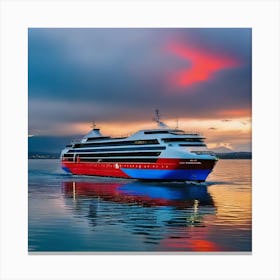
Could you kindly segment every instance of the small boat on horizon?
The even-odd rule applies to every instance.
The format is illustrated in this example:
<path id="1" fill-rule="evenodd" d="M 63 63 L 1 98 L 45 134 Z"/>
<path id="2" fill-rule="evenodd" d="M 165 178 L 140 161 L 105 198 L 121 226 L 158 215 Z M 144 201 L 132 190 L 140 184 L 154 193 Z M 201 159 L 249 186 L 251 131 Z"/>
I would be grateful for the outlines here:
<path id="1" fill-rule="evenodd" d="M 203 182 L 213 169 L 218 159 L 214 154 L 209 151 L 204 141 L 204 137 L 198 133 L 188 133 L 182 130 L 170 128 L 160 120 L 160 116 L 158 110 L 156 110 L 156 121 L 159 127 L 155 129 L 140 130 L 129 137 L 114 138 L 102 135 L 100 129 L 93 127 L 93 129 L 79 141 L 72 142 L 63 149 L 61 153 L 61 165 L 64 170 L 75 175 L 84 175 L 101 176 L 146 180 L 169 181 L 190 181 Z"/>

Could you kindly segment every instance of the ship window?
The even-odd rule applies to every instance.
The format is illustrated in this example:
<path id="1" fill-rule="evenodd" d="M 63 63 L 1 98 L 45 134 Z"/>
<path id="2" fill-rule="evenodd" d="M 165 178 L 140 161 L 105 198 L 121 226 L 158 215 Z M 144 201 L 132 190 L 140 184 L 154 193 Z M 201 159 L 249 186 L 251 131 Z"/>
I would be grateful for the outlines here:
<path id="1" fill-rule="evenodd" d="M 96 143 L 79 143 L 74 145 L 74 148 L 90 147 L 111 146 L 118 146 L 137 145 L 146 145 L 155 144 L 159 144 L 158 140 L 156 139 L 149 139 L 147 140 L 143 140 L 125 141 L 108 142 Z"/>
<path id="2" fill-rule="evenodd" d="M 89 137 L 88 139 L 87 137 L 87 141 L 97 141 L 101 140 L 110 139 L 110 137 Z"/>
<path id="3" fill-rule="evenodd" d="M 163 138 L 162 140 L 167 143 L 172 142 L 195 142 L 202 143 L 204 142 L 203 138 Z"/>
<path id="4" fill-rule="evenodd" d="M 176 135 L 187 135 L 185 134 L 189 135 L 198 136 L 200 135 L 197 133 L 192 133 L 186 132 L 182 130 L 173 130 L 171 133 L 171 134 Z"/>
<path id="5" fill-rule="evenodd" d="M 75 155 L 66 153 L 63 155 L 63 159 L 69 161 L 73 161 L 73 156 Z"/>
<path id="6" fill-rule="evenodd" d="M 198 144 L 195 143 L 191 144 L 181 144 L 178 146 L 201 146 L 206 147 L 206 145 L 204 144 Z"/>
<path id="7" fill-rule="evenodd" d="M 72 158 L 73 156 L 73 154 L 69 154 L 65 153 L 63 156 L 63 157 L 68 158 Z"/>
<path id="8" fill-rule="evenodd" d="M 144 134 L 167 134 L 170 132 L 168 131 L 145 131 Z"/>
<path id="9" fill-rule="evenodd" d="M 102 162 L 122 162 L 126 163 L 131 162 L 150 162 L 154 163 L 156 162 L 158 158 L 112 158 L 108 159 L 102 159 Z M 80 158 L 80 162 L 98 162 L 98 159 L 96 158 Z"/>
<path id="10" fill-rule="evenodd" d="M 148 150 L 164 150 L 167 148 L 163 146 L 158 146 L 156 147 L 136 147 L 118 148 L 114 148 L 96 149 L 92 149 L 80 150 L 76 150 L 72 149 L 67 152 L 72 153 L 79 151 L 77 152 L 86 152 L 84 153 L 93 152 L 102 152 L 119 151 L 131 151 Z"/>
<path id="11" fill-rule="evenodd" d="M 138 140 L 133 143 L 136 145 L 141 145 L 146 144 L 145 140 Z"/>
<path id="12" fill-rule="evenodd" d="M 173 130 L 171 133 L 175 135 L 182 135 L 186 134 L 186 132 L 182 130 Z"/>
<path id="13" fill-rule="evenodd" d="M 160 152 L 134 152 L 130 153 L 103 153 L 85 154 L 79 154 L 77 155 L 81 158 L 85 158 L 108 157 L 120 157 L 137 156 L 141 156 L 139 157 L 148 156 L 159 156 L 160 154 Z"/>

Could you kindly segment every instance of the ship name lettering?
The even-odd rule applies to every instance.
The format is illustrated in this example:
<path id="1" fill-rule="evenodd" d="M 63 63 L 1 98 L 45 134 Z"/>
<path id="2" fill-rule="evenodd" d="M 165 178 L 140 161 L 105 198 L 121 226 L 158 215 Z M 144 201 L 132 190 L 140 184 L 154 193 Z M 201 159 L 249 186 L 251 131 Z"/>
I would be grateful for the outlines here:
<path id="1" fill-rule="evenodd" d="M 203 164 L 200 162 L 180 162 L 180 164 Z"/>

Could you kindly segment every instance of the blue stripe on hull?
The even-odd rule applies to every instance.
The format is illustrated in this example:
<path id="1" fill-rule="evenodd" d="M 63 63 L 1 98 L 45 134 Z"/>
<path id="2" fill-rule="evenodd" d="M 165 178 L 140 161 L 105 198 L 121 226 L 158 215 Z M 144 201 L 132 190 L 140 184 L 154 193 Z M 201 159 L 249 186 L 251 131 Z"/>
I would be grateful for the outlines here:
<path id="1" fill-rule="evenodd" d="M 61 166 L 61 167 L 64 171 L 68 173 L 72 173 L 70 170 L 70 169 L 65 166 Z"/>
<path id="2" fill-rule="evenodd" d="M 211 169 L 197 169 L 189 170 L 183 169 L 185 170 L 180 169 L 174 170 L 168 170 L 152 169 L 154 170 L 136 169 L 122 168 L 121 170 L 126 173 L 126 174 L 132 178 L 138 179 L 157 180 L 175 180 L 196 181 L 205 181 L 207 177 L 211 171 Z"/>

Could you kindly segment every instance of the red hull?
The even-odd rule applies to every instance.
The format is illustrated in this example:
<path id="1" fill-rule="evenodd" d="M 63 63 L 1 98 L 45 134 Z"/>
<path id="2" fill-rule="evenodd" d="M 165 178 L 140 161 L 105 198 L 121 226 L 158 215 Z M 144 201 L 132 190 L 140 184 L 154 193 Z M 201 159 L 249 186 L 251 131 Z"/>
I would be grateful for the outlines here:
<path id="1" fill-rule="evenodd" d="M 131 178 L 131 177 L 121 170 L 123 169 L 147 170 L 187 170 L 191 169 L 194 170 L 213 169 L 215 161 L 211 160 L 204 160 L 182 159 L 164 159 L 160 158 L 154 163 L 114 163 L 83 162 L 78 162 L 62 161 L 62 167 L 73 174 L 78 175 L 84 175 L 103 176 L 110 177 Z"/>

